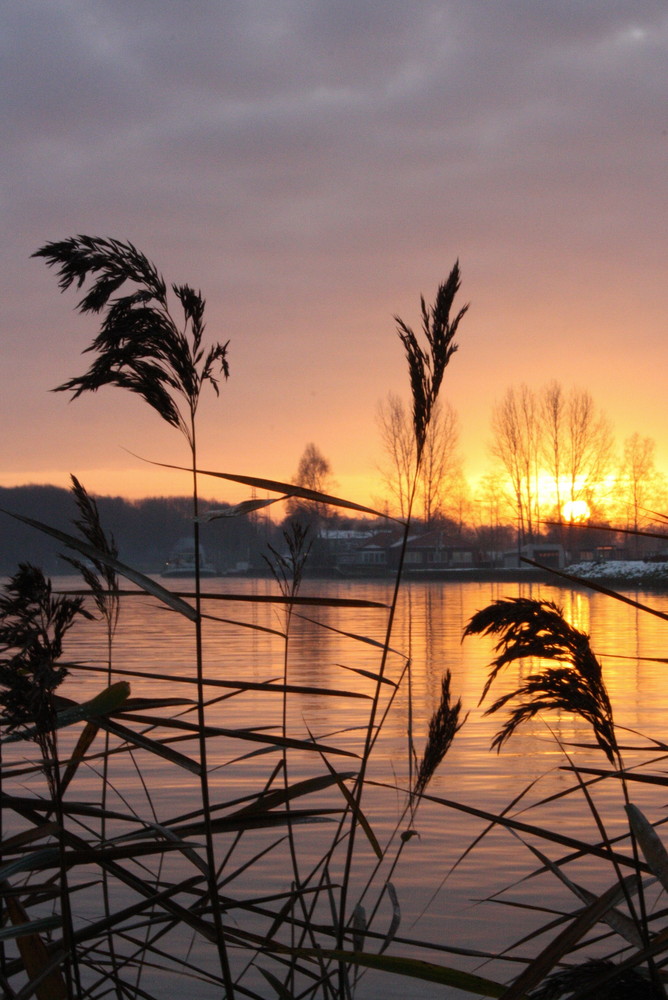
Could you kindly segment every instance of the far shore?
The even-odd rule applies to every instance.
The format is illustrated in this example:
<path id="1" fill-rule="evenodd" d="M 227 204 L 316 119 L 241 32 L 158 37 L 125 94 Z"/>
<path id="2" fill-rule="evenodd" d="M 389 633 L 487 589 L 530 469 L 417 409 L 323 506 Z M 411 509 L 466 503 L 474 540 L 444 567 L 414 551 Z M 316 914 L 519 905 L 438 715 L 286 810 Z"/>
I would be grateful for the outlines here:
<path id="1" fill-rule="evenodd" d="M 590 582 L 626 590 L 651 589 L 668 591 L 668 563 L 646 563 L 642 561 L 626 561 L 617 563 L 580 563 L 566 567 L 558 572 L 580 581 L 584 587 Z M 564 578 L 547 568 L 527 567 L 434 569 L 408 569 L 405 574 L 407 580 L 436 580 L 452 582 L 535 582 L 559 584 Z"/>
<path id="2" fill-rule="evenodd" d="M 538 583 L 587 587 L 589 583 L 612 589 L 629 591 L 650 590 L 668 592 L 668 562 L 647 562 L 640 560 L 629 561 L 585 562 L 570 565 L 558 570 L 530 565 L 515 567 L 470 567 L 452 568 L 408 567 L 404 569 L 404 579 L 408 582 L 442 582 L 465 583 L 471 582 Z M 312 582 L 318 579 L 334 579 L 350 581 L 390 581 L 394 579 L 394 570 L 386 567 L 327 568 L 310 566 L 304 577 Z M 258 568 L 244 571 L 234 570 L 222 571 L 213 575 L 213 579 L 220 580 L 244 579 L 270 576 L 269 570 Z M 55 573 L 57 577 L 75 575 L 71 567 L 59 566 Z M 161 573 L 148 569 L 146 574 L 157 579 L 161 579 Z M 173 590 L 175 581 L 170 580 L 166 582 Z M 194 578 L 185 577 L 184 583 Z"/>

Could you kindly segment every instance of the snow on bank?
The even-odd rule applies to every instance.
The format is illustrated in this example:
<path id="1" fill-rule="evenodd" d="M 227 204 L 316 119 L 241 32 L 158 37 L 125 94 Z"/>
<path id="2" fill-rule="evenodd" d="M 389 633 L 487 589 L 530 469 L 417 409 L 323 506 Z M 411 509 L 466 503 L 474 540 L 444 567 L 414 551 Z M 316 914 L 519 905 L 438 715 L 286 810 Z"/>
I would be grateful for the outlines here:
<path id="1" fill-rule="evenodd" d="M 582 562 L 570 565 L 566 570 L 568 574 L 602 583 L 611 582 L 619 583 L 624 582 L 630 585 L 655 585 L 668 586 L 668 563 L 648 563 L 641 560 L 628 561 L 588 562 Z"/>

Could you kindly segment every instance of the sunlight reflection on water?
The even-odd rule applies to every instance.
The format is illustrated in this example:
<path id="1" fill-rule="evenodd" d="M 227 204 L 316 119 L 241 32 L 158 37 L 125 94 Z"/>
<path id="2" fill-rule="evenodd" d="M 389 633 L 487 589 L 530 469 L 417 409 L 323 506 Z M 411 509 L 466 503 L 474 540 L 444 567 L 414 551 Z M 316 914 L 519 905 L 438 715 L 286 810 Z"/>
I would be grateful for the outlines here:
<path id="1" fill-rule="evenodd" d="M 462 629 L 474 612 L 503 595 L 555 600 L 573 625 L 592 634 L 592 645 L 601 658 L 618 725 L 661 740 L 664 736 L 668 691 L 664 681 L 665 665 L 637 659 L 664 655 L 665 622 L 599 594 L 535 584 L 443 583 L 408 584 L 402 593 L 388 666 L 389 677 L 398 680 L 408 654 L 412 660 L 410 700 L 405 685 L 398 694 L 370 769 L 370 778 L 407 787 L 408 729 L 411 716 L 416 750 L 420 755 L 445 669 L 452 670 L 454 697 L 461 697 L 469 718 L 428 790 L 433 797 L 454 800 L 479 809 L 501 812 L 525 789 L 511 813 L 526 822 L 540 824 L 575 837 L 598 839 L 594 821 L 578 795 L 539 805 L 542 799 L 574 784 L 560 742 L 578 762 L 605 766 L 601 753 L 591 749 L 592 735 L 583 723 L 565 714 L 535 719 L 497 755 L 488 749 L 499 722 L 478 705 L 493 647 L 490 639 L 461 639 Z M 550 918 L 550 913 L 532 913 L 494 901 L 479 903 L 521 880 L 537 867 L 536 860 L 510 832 L 495 828 L 457 865 L 462 853 L 485 828 L 485 822 L 434 802 L 422 804 L 414 824 L 419 834 L 408 843 L 394 879 L 402 906 L 401 934 L 457 947 L 500 949 Z M 289 682 L 372 694 L 373 682 L 356 671 L 378 669 L 379 650 L 340 634 L 348 632 L 384 640 L 385 610 L 327 608 L 304 608 L 303 617 L 295 617 L 289 645 Z M 191 624 L 143 596 L 125 600 L 114 655 L 116 665 L 141 672 L 169 674 L 168 693 L 194 699 Z M 283 643 L 277 635 L 210 620 L 204 633 L 207 677 L 263 682 L 283 676 Z M 306 740 L 312 731 L 324 742 L 357 752 L 362 748 L 369 702 L 305 694 L 290 698 L 289 735 Z M 235 763 L 252 745 L 236 742 L 212 753 L 214 797 L 229 799 L 256 785 L 277 761 L 276 751 Z M 225 698 L 210 709 L 207 721 L 224 727 L 266 727 L 268 732 L 280 732 L 281 698 L 265 693 L 235 694 L 220 688 Z M 141 768 L 158 818 L 186 812 L 197 803 L 193 776 L 142 756 Z M 502 898 L 566 912 L 575 909 L 574 899 L 548 875 L 517 885 Z M 277 606 L 210 601 L 204 611 L 218 617 L 281 630 L 284 614 Z M 390 602 L 391 586 L 384 582 L 308 581 L 302 593 Z M 371 788 L 366 802 L 376 834 L 383 841 L 401 821 L 404 798 L 399 792 Z M 623 830 L 621 792 L 612 782 L 594 789 L 596 801 L 612 831 Z M 94 628 L 72 634 L 67 653 L 73 660 L 102 665 L 99 638 Z M 146 803 L 128 758 L 118 758 L 113 765 L 114 786 L 141 810 Z M 204 581 L 207 590 L 251 594 L 273 594 L 275 585 L 268 580 L 230 579 Z M 90 697 L 104 684 L 101 674 L 75 674 L 65 685 L 74 698 Z M 438 989 L 382 981 L 385 997 L 455 996 Z M 578 876 L 593 890 L 606 888 L 612 873 L 590 860 L 579 863 Z M 260 874 L 264 892 L 285 890 L 291 873 L 270 862 Z M 498 697 L 532 669 L 519 663 L 498 678 L 492 693 Z M 460 966 L 505 979 L 518 969 L 509 962 L 488 967 L 468 958 Z M 322 763 L 313 755 L 295 755 L 293 775 L 322 772 Z M 166 695 L 152 678 L 131 678 L 134 696 Z M 318 855 L 312 832 L 298 831 L 307 864 Z M 668 596 L 640 595 L 640 600 L 668 613 Z M 97 778 L 81 780 L 77 796 L 96 795 Z M 360 843 L 359 881 L 372 860 Z M 658 806 L 641 786 L 637 801 L 651 810 Z M 535 953 L 539 942 L 520 947 L 519 954 Z M 336 796 L 324 796 L 322 802 L 341 805 Z M 559 857 L 564 849 L 555 846 L 551 856 Z M 628 751 L 628 761 L 645 755 Z M 629 744 L 647 744 L 629 735 Z M 335 763 L 346 770 L 344 757 Z"/>

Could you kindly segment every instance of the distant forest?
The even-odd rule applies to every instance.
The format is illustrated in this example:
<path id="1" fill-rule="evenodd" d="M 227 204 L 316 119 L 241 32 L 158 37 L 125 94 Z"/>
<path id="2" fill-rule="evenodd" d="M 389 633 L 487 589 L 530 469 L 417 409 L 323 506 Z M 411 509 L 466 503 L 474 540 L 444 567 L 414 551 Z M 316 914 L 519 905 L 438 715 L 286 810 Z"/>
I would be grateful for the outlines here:
<path id="1" fill-rule="evenodd" d="M 180 540 L 192 536 L 192 500 L 186 497 L 154 498 L 132 501 L 117 497 L 96 497 L 103 527 L 113 535 L 118 546 L 120 559 L 147 573 L 159 572 Z M 280 529 L 262 517 L 246 517 L 220 518 L 201 525 L 201 541 L 207 559 L 221 569 L 229 571 L 246 563 L 255 569 L 264 567 L 263 552 L 267 552 L 267 542 L 275 541 Z M 0 575 L 11 575 L 21 562 L 30 562 L 52 575 L 71 572 L 67 562 L 61 558 L 64 546 L 41 532 L 17 521 L 3 513 L 0 517 Z M 27 485 L 13 488 L 0 488 L 0 508 L 37 520 L 64 531 L 75 534 L 72 523 L 77 513 L 70 490 L 48 485 Z M 201 510 L 222 509 L 230 505 L 215 500 L 201 501 Z"/>

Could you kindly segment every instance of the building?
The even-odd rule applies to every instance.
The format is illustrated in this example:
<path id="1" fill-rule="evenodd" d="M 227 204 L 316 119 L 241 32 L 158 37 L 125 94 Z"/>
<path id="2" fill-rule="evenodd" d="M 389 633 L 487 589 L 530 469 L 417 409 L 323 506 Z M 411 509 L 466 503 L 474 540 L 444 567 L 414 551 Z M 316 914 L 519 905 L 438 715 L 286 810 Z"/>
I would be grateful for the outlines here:
<path id="1" fill-rule="evenodd" d="M 405 558 L 406 571 L 425 573 L 447 570 L 473 568 L 478 564 L 477 552 L 470 543 L 440 528 L 424 533 L 414 533 L 409 536 Z M 396 569 L 399 563 L 403 541 L 403 532 L 399 529 L 389 529 L 374 534 L 353 552 L 348 567 L 354 572 L 380 573 Z"/>
<path id="2" fill-rule="evenodd" d="M 550 543 L 543 541 L 532 543 L 527 543 L 518 548 L 506 550 L 503 554 L 502 568 L 516 568 L 527 565 L 522 561 L 526 559 L 551 569 L 563 569 L 566 561 L 563 546 L 558 543 Z"/>

